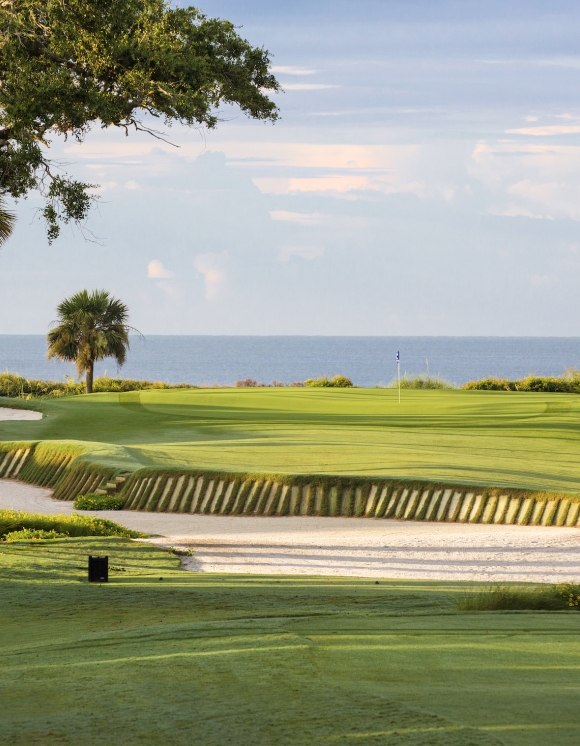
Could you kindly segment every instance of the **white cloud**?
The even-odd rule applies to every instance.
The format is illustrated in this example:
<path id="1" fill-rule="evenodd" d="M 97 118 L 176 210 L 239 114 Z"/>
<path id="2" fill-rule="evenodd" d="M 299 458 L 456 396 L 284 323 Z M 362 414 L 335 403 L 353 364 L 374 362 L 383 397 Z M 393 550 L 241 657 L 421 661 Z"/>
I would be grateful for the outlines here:
<path id="1" fill-rule="evenodd" d="M 493 215 L 507 217 L 526 217 L 534 219 L 549 219 L 553 220 L 553 217 L 549 215 L 539 214 L 534 212 L 524 205 L 510 202 L 503 206 L 493 205 L 481 214 Z"/>
<path id="2" fill-rule="evenodd" d="M 580 133 L 580 125 L 548 125 L 542 126 L 525 128 L 507 129 L 505 134 L 521 134 L 539 137 L 568 134 L 575 134 Z"/>
<path id="3" fill-rule="evenodd" d="M 174 273 L 169 270 L 167 270 L 159 260 L 153 260 L 149 262 L 147 269 L 148 271 L 147 275 L 149 279 L 166 279 L 174 277 Z"/>
<path id="4" fill-rule="evenodd" d="M 309 84 L 297 83 L 295 84 L 283 84 L 283 89 L 286 90 L 300 91 L 303 90 L 320 90 L 337 88 L 342 87 L 338 85 L 324 84 Z"/>
<path id="5" fill-rule="evenodd" d="M 315 74 L 317 72 L 316 70 L 303 68 L 292 66 L 274 66 L 270 68 L 271 72 L 276 73 L 281 73 L 291 75 L 302 76 Z"/>
<path id="6" fill-rule="evenodd" d="M 127 181 L 124 185 L 125 189 L 132 190 L 139 190 L 140 186 L 136 181 L 130 180 L 131 181 Z"/>
<path id="7" fill-rule="evenodd" d="M 213 300 L 220 296 L 224 287 L 226 276 L 223 267 L 224 256 L 225 252 L 221 254 L 209 253 L 196 256 L 193 262 L 195 269 L 204 276 L 205 286 L 205 295 L 208 300 Z"/>
<path id="8" fill-rule="evenodd" d="M 301 213 L 278 210 L 279 211 L 270 211 L 270 215 L 274 221 L 279 221 L 290 222 L 309 226 L 326 224 L 330 222 L 331 216 L 316 212 L 312 213 Z"/>
<path id="9" fill-rule="evenodd" d="M 500 142 L 495 144 L 479 143 L 472 154 L 472 165 L 467 167 L 471 176 L 481 182 L 493 195 L 494 207 L 489 212 L 506 215 L 522 215 L 552 219 L 565 217 L 580 222 L 580 184 L 577 179 L 580 168 L 580 146 L 533 145 L 514 142 Z"/>
<path id="10" fill-rule="evenodd" d="M 558 282 L 558 278 L 553 275 L 534 275 L 530 277 L 530 283 L 534 289 L 539 290 L 552 287 Z"/>
<path id="11" fill-rule="evenodd" d="M 294 256 L 310 260 L 320 257 L 324 254 L 324 248 L 313 245 L 284 245 L 280 247 L 279 260 L 282 261 L 288 261 Z"/>
<path id="12" fill-rule="evenodd" d="M 101 194 L 114 189 L 118 186 L 117 182 L 113 181 L 109 181 L 99 184 L 96 188 L 89 190 L 93 193 Z"/>
<path id="13" fill-rule="evenodd" d="M 315 177 L 294 178 L 272 177 L 254 178 L 253 181 L 262 193 L 286 194 L 310 192 L 331 192 L 344 193 L 353 191 L 373 189 L 370 178 L 363 176 L 354 176 L 347 175 L 343 176 Z"/>

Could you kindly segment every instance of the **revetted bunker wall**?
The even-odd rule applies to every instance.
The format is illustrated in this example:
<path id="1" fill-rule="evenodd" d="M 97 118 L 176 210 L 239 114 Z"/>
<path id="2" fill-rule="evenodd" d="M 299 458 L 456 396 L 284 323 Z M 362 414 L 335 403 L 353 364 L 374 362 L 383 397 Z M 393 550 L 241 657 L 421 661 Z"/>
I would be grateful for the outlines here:
<path id="1" fill-rule="evenodd" d="M 17 479 L 34 484 L 54 488 L 54 498 L 72 501 L 79 495 L 91 492 L 118 492 L 125 500 L 125 509 L 164 512 L 233 515 L 278 516 L 300 515 L 381 518 L 426 521 L 580 527 L 580 496 L 509 489 L 473 487 L 395 480 L 298 475 L 267 475 L 188 470 L 141 469 L 128 476 L 116 475 L 112 469 L 83 461 L 81 447 L 65 443 L 48 442 L 25 442 L 21 443 L 0 443 L 0 477 Z"/>
<path id="2" fill-rule="evenodd" d="M 406 482 L 387 480 L 276 475 L 225 474 L 220 472 L 170 472 L 153 469 L 144 469 L 131 474 L 119 494 L 125 498 L 125 509 L 164 512 L 233 515 L 276 516 L 303 515 L 326 516 L 346 516 L 431 521 L 557 526 L 580 526 L 580 496 L 521 491 Z"/>
<path id="3" fill-rule="evenodd" d="M 0 478 L 13 478 L 36 485 L 55 488 L 53 495 L 56 499 L 73 500 L 79 495 L 98 490 L 109 491 L 115 490 L 119 483 L 113 480 L 114 470 L 102 466 L 85 462 L 77 458 L 83 453 L 82 448 L 67 443 L 49 442 L 8 443 L 0 443 Z"/>

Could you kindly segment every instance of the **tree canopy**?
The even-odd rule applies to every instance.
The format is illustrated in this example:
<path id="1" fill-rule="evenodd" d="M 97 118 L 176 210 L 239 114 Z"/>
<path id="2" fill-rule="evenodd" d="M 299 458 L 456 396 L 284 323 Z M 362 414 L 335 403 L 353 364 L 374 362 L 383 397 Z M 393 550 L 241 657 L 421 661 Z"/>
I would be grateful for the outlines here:
<path id="1" fill-rule="evenodd" d="M 51 135 L 58 134 L 82 141 L 93 126 L 152 131 L 146 117 L 159 118 L 166 126 L 175 122 L 192 126 L 216 127 L 220 103 L 237 104 L 244 113 L 253 119 L 274 121 L 278 115 L 277 107 L 265 94 L 279 90 L 277 79 L 270 73 L 270 54 L 263 48 L 257 48 L 241 37 L 229 21 L 207 17 L 195 7 L 174 8 L 165 0 L 0 0 L 0 193 L 22 198 L 32 190 L 39 190 L 46 200 L 43 215 L 47 222 L 49 241 L 57 237 L 62 223 L 84 221 L 91 204 L 91 186 L 59 172 L 59 167 L 46 156 Z"/>

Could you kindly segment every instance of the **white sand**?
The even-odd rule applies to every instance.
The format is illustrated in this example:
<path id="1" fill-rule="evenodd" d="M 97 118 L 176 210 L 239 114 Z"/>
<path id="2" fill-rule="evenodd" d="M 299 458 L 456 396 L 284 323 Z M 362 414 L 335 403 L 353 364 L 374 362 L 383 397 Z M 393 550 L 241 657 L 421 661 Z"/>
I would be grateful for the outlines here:
<path id="1" fill-rule="evenodd" d="M 42 413 L 30 410 L 17 409 L 4 407 L 0 407 L 0 421 L 7 420 L 37 420 L 42 419 Z"/>
<path id="2" fill-rule="evenodd" d="M 269 574 L 296 574 L 390 578 L 557 582 L 580 581 L 580 529 L 452 524 L 363 519 L 302 517 L 281 518 L 209 516 L 123 511 L 102 511 L 94 514 L 114 520 L 131 528 L 159 535 L 149 540 L 162 546 L 189 547 L 195 551 L 194 557 L 183 557 L 183 566 L 193 571 Z M 73 513 L 72 503 L 52 500 L 50 490 L 34 487 L 10 480 L 0 480 L 0 507 L 44 513 Z"/>

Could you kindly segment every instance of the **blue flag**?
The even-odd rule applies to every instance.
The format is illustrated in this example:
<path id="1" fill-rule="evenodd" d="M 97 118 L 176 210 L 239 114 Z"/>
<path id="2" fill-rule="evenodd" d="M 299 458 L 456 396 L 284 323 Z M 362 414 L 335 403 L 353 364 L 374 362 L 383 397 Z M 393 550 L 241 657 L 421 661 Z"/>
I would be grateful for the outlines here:
<path id="1" fill-rule="evenodd" d="M 399 351 L 397 351 L 396 360 L 397 363 L 401 362 L 400 361 L 400 355 Z"/>

